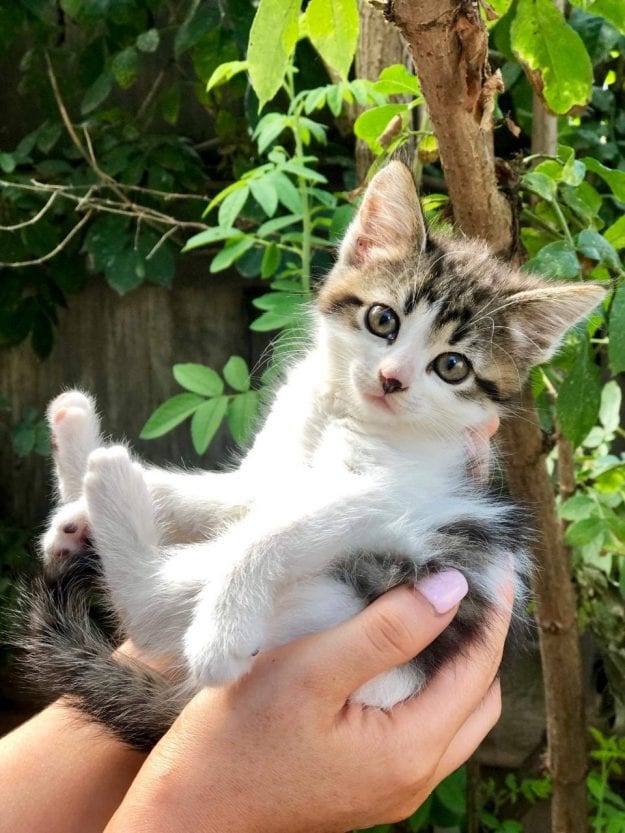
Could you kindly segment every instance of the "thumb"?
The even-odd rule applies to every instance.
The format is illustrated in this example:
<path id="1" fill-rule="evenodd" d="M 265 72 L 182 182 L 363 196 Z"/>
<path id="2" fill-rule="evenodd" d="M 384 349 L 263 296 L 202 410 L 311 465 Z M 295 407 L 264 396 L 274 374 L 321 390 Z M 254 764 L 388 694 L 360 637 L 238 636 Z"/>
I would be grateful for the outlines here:
<path id="1" fill-rule="evenodd" d="M 454 617 L 459 603 L 469 590 L 466 580 L 458 570 L 450 569 L 429 575 L 413 588 L 404 586 L 396 588 L 383 595 L 355 617 L 311 639 L 298 657 L 307 669 L 306 675 L 326 680 L 325 688 L 329 696 L 341 705 L 360 686 L 379 674 L 412 659 L 428 646 L 445 628 Z"/>

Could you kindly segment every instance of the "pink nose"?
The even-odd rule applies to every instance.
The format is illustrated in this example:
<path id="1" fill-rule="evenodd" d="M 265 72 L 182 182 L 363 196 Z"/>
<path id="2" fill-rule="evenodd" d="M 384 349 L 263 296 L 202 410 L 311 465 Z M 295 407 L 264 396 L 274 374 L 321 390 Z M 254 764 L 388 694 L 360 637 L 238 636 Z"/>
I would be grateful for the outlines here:
<path id="1" fill-rule="evenodd" d="M 396 378 L 385 376 L 381 370 L 379 373 L 379 377 L 384 394 L 391 394 L 398 391 L 406 390 L 401 381 Z"/>

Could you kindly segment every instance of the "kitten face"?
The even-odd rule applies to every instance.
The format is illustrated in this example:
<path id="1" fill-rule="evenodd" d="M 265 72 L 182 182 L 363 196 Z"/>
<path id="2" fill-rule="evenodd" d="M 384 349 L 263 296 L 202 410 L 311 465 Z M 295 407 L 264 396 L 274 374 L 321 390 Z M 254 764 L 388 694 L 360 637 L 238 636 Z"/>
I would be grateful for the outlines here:
<path id="1" fill-rule="evenodd" d="M 467 314 L 464 308 L 451 315 L 452 303 L 439 278 L 433 279 L 432 263 L 441 255 L 437 252 L 419 258 L 401 269 L 382 268 L 362 274 L 357 271 L 343 277 L 321 300 L 323 331 L 332 381 L 364 421 L 410 427 L 419 433 L 452 434 L 481 421 L 498 409 L 499 402 L 508 394 L 502 388 L 501 370 L 494 358 L 493 343 L 479 332 L 490 326 L 481 324 L 485 307 L 492 299 L 492 292 L 481 306 L 473 305 L 474 326 L 467 326 Z M 440 295 L 433 294 L 436 286 Z"/>
<path id="2" fill-rule="evenodd" d="M 568 328 L 587 313 L 605 296 L 605 288 L 592 284 L 551 283 L 519 271 L 491 256 L 486 246 L 478 241 L 427 236 L 411 174 L 395 161 L 377 174 L 368 188 L 361 207 L 341 246 L 338 261 L 322 288 L 318 300 L 329 381 L 349 412 L 370 423 L 393 424 L 441 436 L 474 425 L 503 408 L 519 393 L 528 369 L 550 357 Z"/>

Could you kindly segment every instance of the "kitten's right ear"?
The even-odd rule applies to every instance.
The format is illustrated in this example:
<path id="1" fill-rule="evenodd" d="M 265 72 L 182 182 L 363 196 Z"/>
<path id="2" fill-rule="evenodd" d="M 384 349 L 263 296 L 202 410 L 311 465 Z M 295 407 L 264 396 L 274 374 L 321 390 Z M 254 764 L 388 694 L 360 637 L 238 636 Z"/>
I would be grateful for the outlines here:
<path id="1" fill-rule="evenodd" d="M 412 174 L 406 166 L 397 161 L 392 161 L 376 174 L 368 186 L 355 218 L 349 227 L 339 251 L 339 263 L 349 266 L 361 266 L 376 260 L 393 260 L 405 257 L 415 251 L 422 251 L 425 247 L 427 238 L 425 224 Z"/>

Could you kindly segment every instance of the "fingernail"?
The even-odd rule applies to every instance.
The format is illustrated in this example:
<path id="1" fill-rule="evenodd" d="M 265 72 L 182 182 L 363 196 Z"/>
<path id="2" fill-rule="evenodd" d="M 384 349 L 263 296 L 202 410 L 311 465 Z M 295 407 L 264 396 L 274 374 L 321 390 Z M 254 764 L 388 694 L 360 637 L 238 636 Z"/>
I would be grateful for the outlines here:
<path id="1" fill-rule="evenodd" d="M 430 603 L 438 614 L 446 613 L 457 605 L 466 595 L 468 591 L 468 584 L 463 574 L 453 568 L 432 574 L 417 583 L 416 588 Z"/>

